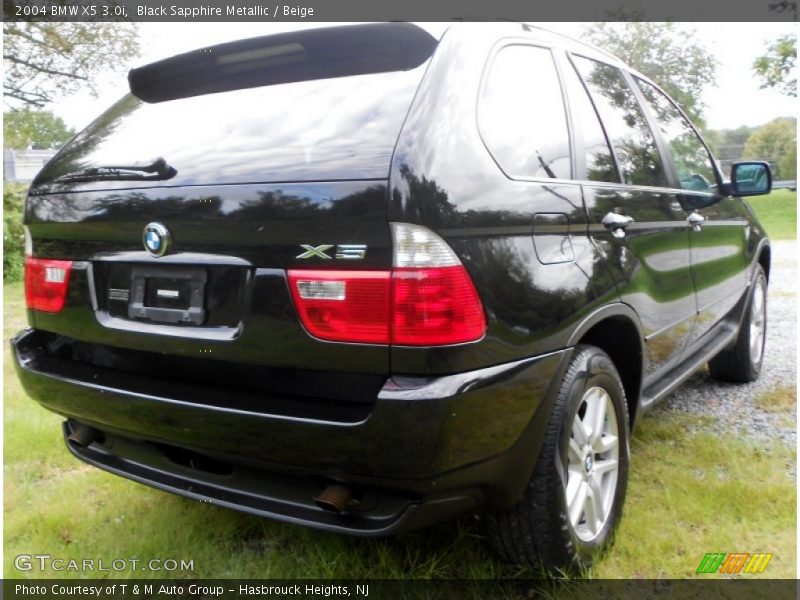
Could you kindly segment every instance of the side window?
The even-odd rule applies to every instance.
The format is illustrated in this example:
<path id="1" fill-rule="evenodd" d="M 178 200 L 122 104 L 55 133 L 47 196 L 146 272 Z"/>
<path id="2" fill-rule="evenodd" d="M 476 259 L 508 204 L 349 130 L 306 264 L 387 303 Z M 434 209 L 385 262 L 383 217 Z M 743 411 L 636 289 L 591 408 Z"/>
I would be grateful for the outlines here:
<path id="1" fill-rule="evenodd" d="M 490 152 L 502 169 L 510 177 L 571 178 L 571 166 L 569 137 L 564 104 L 559 81 L 551 53 L 545 48 L 521 45 L 503 47 L 495 56 L 479 100 L 478 115 L 479 131 Z"/>
<path id="2" fill-rule="evenodd" d="M 664 138 L 668 143 L 671 155 L 678 173 L 681 188 L 686 190 L 701 191 L 712 191 L 716 189 L 716 176 L 708 151 L 690 124 L 671 101 L 654 86 L 637 78 L 636 82 L 655 117 Z"/>
<path id="3" fill-rule="evenodd" d="M 606 137 L 587 92 L 575 71 L 570 67 L 564 71 L 564 81 L 572 111 L 575 129 L 581 132 L 582 136 L 585 168 L 585 179 L 592 181 L 598 181 L 620 183 L 619 173 Z"/>
<path id="4" fill-rule="evenodd" d="M 590 92 L 613 147 L 625 183 L 636 185 L 664 187 L 668 187 L 668 182 L 653 134 L 633 92 L 628 85 L 622 74 L 617 68 L 592 60 L 581 57 L 574 57 L 575 64 Z"/>

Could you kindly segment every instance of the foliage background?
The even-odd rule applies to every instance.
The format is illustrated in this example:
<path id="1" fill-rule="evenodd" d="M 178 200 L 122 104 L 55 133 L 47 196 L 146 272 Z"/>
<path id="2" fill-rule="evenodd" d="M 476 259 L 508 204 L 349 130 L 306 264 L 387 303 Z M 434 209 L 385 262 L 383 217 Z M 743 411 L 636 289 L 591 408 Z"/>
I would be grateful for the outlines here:
<path id="1" fill-rule="evenodd" d="M 28 22 L 5 22 L 3 26 L 3 46 L 4 69 L 3 82 L 4 102 L 11 107 L 24 106 L 42 108 L 57 99 L 83 89 L 88 89 L 96 94 L 96 77 L 100 73 L 118 70 L 140 52 L 136 23 Z"/>
<path id="2" fill-rule="evenodd" d="M 68 141 L 75 133 L 62 119 L 49 111 L 25 109 L 6 111 L 3 116 L 3 147 L 22 150 L 27 148 L 40 149 L 58 148 Z"/>
<path id="3" fill-rule="evenodd" d="M 24 236 L 22 223 L 25 193 L 27 188 L 25 184 L 4 182 L 3 195 L 3 219 L 4 223 L 3 236 L 3 275 L 4 281 L 18 281 L 22 279 L 23 271 Z"/>

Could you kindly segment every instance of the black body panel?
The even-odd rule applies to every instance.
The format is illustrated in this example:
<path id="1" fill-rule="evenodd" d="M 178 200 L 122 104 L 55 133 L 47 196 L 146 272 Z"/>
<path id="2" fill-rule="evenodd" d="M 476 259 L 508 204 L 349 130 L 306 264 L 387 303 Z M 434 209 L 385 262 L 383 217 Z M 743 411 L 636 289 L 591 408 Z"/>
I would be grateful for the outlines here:
<path id="1" fill-rule="evenodd" d="M 390 233 L 385 217 L 386 184 L 371 181 L 187 188 L 180 190 L 161 189 L 29 196 L 26 218 L 38 256 L 66 258 L 76 260 L 65 309 L 59 314 L 29 312 L 31 326 L 86 341 L 134 349 L 271 366 L 388 374 L 388 348 L 353 344 L 344 353 L 338 345 L 316 341 L 305 332 L 295 313 L 286 282 L 286 267 L 333 267 L 321 258 L 298 259 L 303 244 L 362 243 L 369 248 L 358 268 L 388 268 L 391 264 Z M 132 268 L 189 269 L 202 265 L 209 277 L 206 293 L 207 316 L 201 325 L 161 323 L 129 318 L 125 301 L 109 299 L 109 290 L 128 290 Z M 173 231 L 173 253 L 160 258 L 150 257 L 142 247 L 142 228 L 150 220 L 159 220 Z"/>
<path id="2" fill-rule="evenodd" d="M 472 277 L 484 303 L 488 321 L 487 335 L 479 342 L 456 348 L 426 349 L 392 348 L 392 369 L 401 372 L 441 373 L 480 366 L 490 360 L 510 360 L 564 348 L 574 328 L 598 308 L 619 298 L 603 257 L 597 253 L 587 234 L 587 216 L 583 204 L 581 187 L 577 182 L 512 180 L 506 177 L 487 150 L 474 123 L 477 112 L 477 93 L 457 93 L 453 90 L 479 90 L 484 65 L 498 37 L 480 34 L 490 28 L 472 25 L 457 36 L 448 31 L 433 58 L 397 144 L 390 179 L 389 221 L 418 223 L 436 231 L 454 248 Z M 534 235 L 541 253 L 545 247 L 566 247 L 564 256 L 543 260 L 536 254 Z M 498 24 L 498 36 L 510 29 Z"/>

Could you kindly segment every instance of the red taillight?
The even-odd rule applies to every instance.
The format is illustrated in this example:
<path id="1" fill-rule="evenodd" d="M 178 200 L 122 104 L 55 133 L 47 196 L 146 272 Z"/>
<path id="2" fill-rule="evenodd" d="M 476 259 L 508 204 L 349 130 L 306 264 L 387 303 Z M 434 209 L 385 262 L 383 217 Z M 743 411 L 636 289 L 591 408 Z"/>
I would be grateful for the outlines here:
<path id="1" fill-rule="evenodd" d="M 389 309 L 390 271 L 339 271 L 289 270 L 288 275 L 291 292 L 302 323 L 311 335 L 324 340 L 363 343 L 386 344 L 389 338 Z"/>
<path id="2" fill-rule="evenodd" d="M 423 269 L 413 268 L 401 268 L 393 270 L 392 283 L 392 343 L 399 345 L 413 345 L 430 346 L 455 344 L 474 341 L 483 337 L 486 326 L 482 304 L 468 274 L 462 265 Z"/>
<path id="3" fill-rule="evenodd" d="M 28 308 L 45 312 L 57 313 L 62 310 L 66 299 L 72 265 L 71 261 L 44 259 L 25 257 L 25 282 L 26 304 Z"/>
<path id="4" fill-rule="evenodd" d="M 475 341 L 484 336 L 486 325 L 482 303 L 467 272 L 450 246 L 438 235 L 421 225 L 402 223 L 390 223 L 393 246 L 393 270 L 376 271 L 288 270 L 290 289 L 302 323 L 311 335 L 324 340 L 412 346 L 442 346 Z"/>
<path id="5" fill-rule="evenodd" d="M 457 265 L 437 268 L 397 268 L 391 271 L 345 271 L 289 270 L 288 275 L 291 292 L 303 324 L 310 334 L 323 340 L 366 343 L 429 346 L 455 344 L 473 341 L 482 337 L 486 327 L 482 304 L 464 266 Z"/>

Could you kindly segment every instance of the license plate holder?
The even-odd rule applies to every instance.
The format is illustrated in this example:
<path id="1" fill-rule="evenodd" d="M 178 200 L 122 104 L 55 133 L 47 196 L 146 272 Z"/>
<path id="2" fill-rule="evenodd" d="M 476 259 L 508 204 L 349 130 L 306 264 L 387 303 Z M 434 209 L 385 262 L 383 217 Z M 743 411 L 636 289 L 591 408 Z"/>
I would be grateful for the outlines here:
<path id="1" fill-rule="evenodd" d="M 205 290 L 207 282 L 207 273 L 205 269 L 194 267 L 149 267 L 137 266 L 131 270 L 131 296 L 128 308 L 128 318 L 143 319 L 157 323 L 202 325 L 205 319 Z"/>

